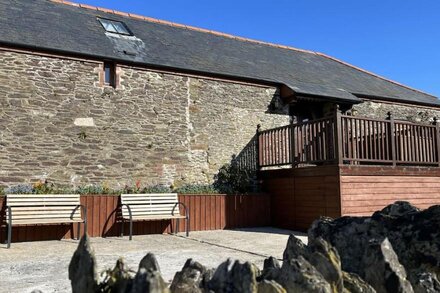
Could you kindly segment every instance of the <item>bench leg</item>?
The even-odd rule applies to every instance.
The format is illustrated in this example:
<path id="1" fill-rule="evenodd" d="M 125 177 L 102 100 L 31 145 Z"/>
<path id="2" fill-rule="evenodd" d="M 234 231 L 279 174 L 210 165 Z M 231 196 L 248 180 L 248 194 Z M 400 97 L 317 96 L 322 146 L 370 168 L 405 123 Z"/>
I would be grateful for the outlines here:
<path id="1" fill-rule="evenodd" d="M 186 226 L 186 237 L 189 237 L 189 218 L 188 216 L 185 220 L 186 224 L 185 222 Z"/>
<path id="2" fill-rule="evenodd" d="M 125 222 L 123 218 L 122 219 L 120 236 L 121 237 L 125 236 L 124 235 L 124 230 Z"/>
<path id="3" fill-rule="evenodd" d="M 7 248 L 9 249 L 11 245 L 12 228 L 12 227 L 9 223 L 7 226 Z"/>
<path id="4" fill-rule="evenodd" d="M 132 219 L 130 219 L 129 234 L 130 232 L 129 240 L 132 240 L 132 233 L 133 227 L 133 223 Z"/>
<path id="5" fill-rule="evenodd" d="M 179 233 L 180 225 L 180 220 L 178 217 L 176 220 L 176 228 L 174 232 L 174 235 L 177 235 L 178 231 Z"/>
<path id="6" fill-rule="evenodd" d="M 6 207 L 8 208 L 8 219 L 7 240 L 7 248 L 9 249 L 11 245 L 12 231 L 12 212 L 10 207 Z"/>
<path id="7" fill-rule="evenodd" d="M 80 222 L 78 222 L 77 227 L 78 234 L 77 239 L 78 240 L 80 240 L 81 236 L 81 227 Z"/>

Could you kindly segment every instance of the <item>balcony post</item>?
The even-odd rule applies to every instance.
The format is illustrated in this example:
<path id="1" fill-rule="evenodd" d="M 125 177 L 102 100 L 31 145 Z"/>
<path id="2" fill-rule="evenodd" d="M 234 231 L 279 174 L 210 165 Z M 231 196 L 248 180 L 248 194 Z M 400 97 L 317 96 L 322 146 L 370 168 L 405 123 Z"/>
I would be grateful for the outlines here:
<path id="1" fill-rule="evenodd" d="M 391 121 L 390 122 L 390 129 L 388 135 L 391 147 L 391 154 L 392 162 L 393 166 L 396 166 L 396 154 L 395 135 L 395 123 L 394 118 L 391 112 L 388 112 L 387 115 L 388 115 L 387 120 Z"/>
<path id="2" fill-rule="evenodd" d="M 256 171 L 258 172 L 260 169 L 260 151 L 261 153 L 260 146 L 260 130 L 261 126 L 262 125 L 258 124 L 256 129 L 256 133 L 255 137 L 256 137 L 255 143 L 256 153 Z"/>
<path id="3" fill-rule="evenodd" d="M 334 136 L 335 134 L 334 141 L 334 148 L 335 160 L 339 166 L 343 164 L 343 154 L 342 133 L 342 123 L 341 112 L 340 108 L 338 104 L 336 104 L 335 111 L 334 120 L 335 118 L 334 125 L 335 129 L 334 130 Z"/>
<path id="4" fill-rule="evenodd" d="M 295 138 L 295 128 L 293 119 L 293 115 L 292 118 L 290 120 L 290 159 L 292 167 L 293 168 L 295 168 L 295 163 L 296 165 L 295 158 L 295 145 L 296 147 Z"/>
<path id="5" fill-rule="evenodd" d="M 435 132 L 436 130 L 436 142 L 437 160 L 438 165 L 440 168 L 440 123 L 438 123 L 437 117 L 434 117 L 434 120 L 433 125 L 437 126 L 436 127 Z"/>

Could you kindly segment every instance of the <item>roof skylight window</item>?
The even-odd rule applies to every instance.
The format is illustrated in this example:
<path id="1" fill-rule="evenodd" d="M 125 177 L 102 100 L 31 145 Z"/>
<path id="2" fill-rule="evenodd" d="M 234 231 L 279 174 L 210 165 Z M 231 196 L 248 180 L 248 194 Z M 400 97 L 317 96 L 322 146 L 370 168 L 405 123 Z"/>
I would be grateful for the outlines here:
<path id="1" fill-rule="evenodd" d="M 132 35 L 132 34 L 127 27 L 123 22 L 106 19 L 100 18 L 98 18 L 99 21 L 105 30 L 108 32 L 125 35 Z"/>

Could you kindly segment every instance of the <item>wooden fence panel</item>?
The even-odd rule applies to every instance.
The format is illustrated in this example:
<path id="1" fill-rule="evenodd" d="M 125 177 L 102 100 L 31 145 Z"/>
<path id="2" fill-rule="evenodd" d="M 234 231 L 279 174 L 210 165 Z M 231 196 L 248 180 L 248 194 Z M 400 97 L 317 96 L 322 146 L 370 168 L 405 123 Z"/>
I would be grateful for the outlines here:
<path id="1" fill-rule="evenodd" d="M 270 196 L 266 194 L 238 195 L 225 195 L 213 194 L 211 195 L 179 195 L 179 200 L 187 206 L 190 212 L 190 231 L 215 230 L 230 228 L 270 226 Z M 121 232 L 121 223 L 117 220 L 119 197 L 112 195 L 83 195 L 80 202 L 87 207 L 88 227 L 88 234 L 93 237 L 118 236 Z M 77 225 L 30 225 L 13 227 L 13 242 L 62 239 L 69 239 L 78 236 Z M 164 221 L 148 221 L 134 222 L 133 229 L 133 235 L 167 233 L 171 232 L 171 226 L 176 227 L 176 221 L 162 220 Z M 0 242 L 5 242 L 6 227 L 5 210 L 6 198 L 0 196 Z M 178 231 L 183 232 L 185 228 L 185 220 L 180 220 Z M 124 228 L 128 234 L 128 225 L 127 221 Z"/>

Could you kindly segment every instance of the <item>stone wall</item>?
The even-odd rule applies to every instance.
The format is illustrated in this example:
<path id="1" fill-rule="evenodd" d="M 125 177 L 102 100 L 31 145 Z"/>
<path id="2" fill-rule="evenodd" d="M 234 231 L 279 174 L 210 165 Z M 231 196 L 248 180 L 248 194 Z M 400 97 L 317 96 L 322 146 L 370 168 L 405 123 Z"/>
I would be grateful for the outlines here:
<path id="1" fill-rule="evenodd" d="M 379 102 L 375 101 L 365 101 L 364 103 L 358 104 L 353 106 L 353 115 L 357 116 L 368 117 L 372 118 L 383 119 L 387 118 L 387 113 L 390 112 L 392 113 L 395 119 L 408 120 L 408 121 L 426 123 L 432 123 L 435 116 L 440 120 L 440 109 L 436 109 L 427 107 L 411 105 L 407 105 L 384 103 Z"/>
<path id="2" fill-rule="evenodd" d="M 220 166 L 226 163 L 246 145 L 255 133 L 256 126 L 259 122 L 265 129 L 286 124 L 290 121 L 285 108 L 276 114 L 268 112 L 268 105 L 277 95 L 277 88 L 243 84 L 165 73 L 161 73 L 130 67 L 120 67 L 120 86 L 116 89 L 101 86 L 99 78 L 101 63 L 4 51 L 0 51 L 0 185 L 11 185 L 33 181 L 44 178 L 55 183 L 72 186 L 90 183 L 106 184 L 110 187 L 118 187 L 133 183 L 138 180 L 144 185 L 163 184 L 210 183 Z"/>

